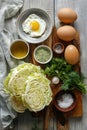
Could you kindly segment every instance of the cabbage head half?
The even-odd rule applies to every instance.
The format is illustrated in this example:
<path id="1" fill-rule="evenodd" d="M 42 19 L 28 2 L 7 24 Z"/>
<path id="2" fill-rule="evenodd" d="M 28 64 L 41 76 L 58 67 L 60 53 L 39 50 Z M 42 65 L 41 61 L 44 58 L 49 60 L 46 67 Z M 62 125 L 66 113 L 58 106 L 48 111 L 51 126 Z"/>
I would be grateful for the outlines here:
<path id="1" fill-rule="evenodd" d="M 6 78 L 4 82 L 4 86 L 6 93 L 8 93 L 10 96 L 9 100 L 12 106 L 16 111 L 21 113 L 28 109 L 31 111 L 38 112 L 36 111 L 40 111 L 45 108 L 44 107 L 49 105 L 52 100 L 52 91 L 50 87 L 50 80 L 47 79 L 45 74 L 44 74 L 42 69 L 40 67 L 30 63 L 23 63 L 25 64 L 18 65 L 16 68 L 12 69 Z"/>

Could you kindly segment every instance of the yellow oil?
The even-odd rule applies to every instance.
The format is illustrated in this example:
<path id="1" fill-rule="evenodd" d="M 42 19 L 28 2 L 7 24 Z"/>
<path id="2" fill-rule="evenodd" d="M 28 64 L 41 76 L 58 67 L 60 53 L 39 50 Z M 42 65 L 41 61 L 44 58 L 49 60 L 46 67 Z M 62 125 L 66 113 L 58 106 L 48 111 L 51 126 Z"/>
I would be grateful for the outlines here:
<path id="1" fill-rule="evenodd" d="M 23 42 L 19 42 L 19 41 L 15 43 L 11 46 L 11 52 L 13 56 L 17 58 L 21 58 L 27 55 L 28 51 L 28 46 Z"/>

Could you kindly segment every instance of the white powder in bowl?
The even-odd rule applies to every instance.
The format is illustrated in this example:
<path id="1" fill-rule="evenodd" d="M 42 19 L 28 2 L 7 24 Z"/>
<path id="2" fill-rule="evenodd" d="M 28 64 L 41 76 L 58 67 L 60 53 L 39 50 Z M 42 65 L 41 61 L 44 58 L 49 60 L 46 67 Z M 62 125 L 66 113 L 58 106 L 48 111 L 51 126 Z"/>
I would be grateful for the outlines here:
<path id="1" fill-rule="evenodd" d="M 66 93 L 62 95 L 60 99 L 57 100 L 58 106 L 60 106 L 62 108 L 67 108 L 71 106 L 74 101 L 74 100 L 71 94 Z"/>

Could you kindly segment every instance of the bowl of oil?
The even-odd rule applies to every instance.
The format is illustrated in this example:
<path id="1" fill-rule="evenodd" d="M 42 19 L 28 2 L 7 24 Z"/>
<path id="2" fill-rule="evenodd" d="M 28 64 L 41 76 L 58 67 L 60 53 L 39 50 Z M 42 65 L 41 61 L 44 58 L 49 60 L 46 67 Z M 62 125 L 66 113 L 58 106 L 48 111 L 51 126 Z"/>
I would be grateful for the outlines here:
<path id="1" fill-rule="evenodd" d="M 29 53 L 30 47 L 29 49 L 29 44 L 28 43 L 21 39 L 16 39 L 18 40 L 15 40 L 12 42 L 9 50 L 10 50 L 10 54 L 13 58 L 18 59 L 23 59 L 27 57 Z"/>

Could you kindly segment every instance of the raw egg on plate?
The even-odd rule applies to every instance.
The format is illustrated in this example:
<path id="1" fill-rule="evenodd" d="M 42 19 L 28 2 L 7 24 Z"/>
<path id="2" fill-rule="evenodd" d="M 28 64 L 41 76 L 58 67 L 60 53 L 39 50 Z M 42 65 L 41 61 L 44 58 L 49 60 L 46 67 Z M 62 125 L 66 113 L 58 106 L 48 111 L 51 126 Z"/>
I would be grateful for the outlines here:
<path id="1" fill-rule="evenodd" d="M 68 63 L 73 65 L 77 63 L 79 61 L 80 55 L 78 49 L 73 45 L 68 45 L 65 50 L 64 56 L 66 60 Z"/>
<path id="2" fill-rule="evenodd" d="M 57 15 L 61 22 L 66 23 L 66 24 L 73 23 L 77 18 L 77 14 L 73 9 L 69 8 L 63 8 L 59 10 Z"/>
<path id="3" fill-rule="evenodd" d="M 40 36 L 45 32 L 46 28 L 46 22 L 41 18 L 35 14 L 30 14 L 32 15 L 29 15 L 27 19 L 22 23 L 22 27 L 24 32 L 29 34 L 30 37 L 39 37 Z"/>
<path id="4" fill-rule="evenodd" d="M 57 30 L 57 36 L 62 40 L 66 41 L 70 41 L 74 39 L 76 35 L 76 31 L 74 27 L 67 25 L 65 25 L 63 26 L 58 29 Z"/>

